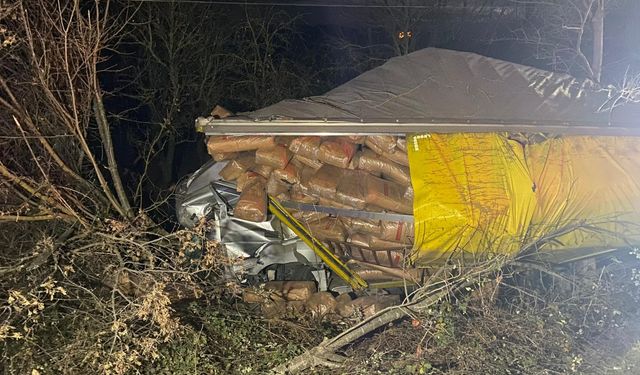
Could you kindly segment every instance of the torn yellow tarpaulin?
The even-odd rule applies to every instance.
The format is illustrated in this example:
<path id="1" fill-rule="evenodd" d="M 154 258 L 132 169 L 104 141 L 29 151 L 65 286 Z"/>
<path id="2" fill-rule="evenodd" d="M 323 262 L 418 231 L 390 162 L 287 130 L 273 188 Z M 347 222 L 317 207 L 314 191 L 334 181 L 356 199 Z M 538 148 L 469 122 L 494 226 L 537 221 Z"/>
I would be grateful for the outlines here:
<path id="1" fill-rule="evenodd" d="M 431 260 L 445 256 L 455 250 L 462 250 L 472 253 L 490 251 L 505 253 L 513 253 L 522 247 L 525 232 L 529 225 L 536 205 L 532 182 L 524 159 L 523 148 L 519 143 L 509 140 L 502 134 L 436 134 L 411 136 L 408 140 L 408 148 L 412 181 L 414 189 L 415 251 L 416 259 Z"/>
<path id="2" fill-rule="evenodd" d="M 523 146 L 501 134 L 436 134 L 412 136 L 408 141 L 411 172 L 415 195 L 414 205 L 415 229 L 415 259 L 426 261 L 437 259 L 459 250 L 469 253 L 502 253 L 513 254 L 533 244 L 543 245 L 539 250 L 548 251 L 580 248 L 596 250 L 608 247 L 640 244 L 640 139 L 631 137 L 608 137 L 574 136 L 547 140 L 537 144 Z"/>

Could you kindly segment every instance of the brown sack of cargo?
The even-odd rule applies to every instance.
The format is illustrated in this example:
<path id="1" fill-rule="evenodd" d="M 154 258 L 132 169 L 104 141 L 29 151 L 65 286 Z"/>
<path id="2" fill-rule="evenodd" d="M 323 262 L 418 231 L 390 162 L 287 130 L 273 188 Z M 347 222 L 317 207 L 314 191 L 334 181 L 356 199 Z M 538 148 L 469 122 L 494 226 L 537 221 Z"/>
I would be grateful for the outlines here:
<path id="1" fill-rule="evenodd" d="M 363 171 L 357 171 L 345 170 L 337 185 L 336 189 L 335 200 L 340 203 L 359 209 L 364 209 L 366 205 L 366 185 L 365 180 L 367 172 Z"/>
<path id="2" fill-rule="evenodd" d="M 385 180 L 369 175 L 366 179 L 367 194 L 366 199 L 367 204 L 391 211 L 406 214 L 412 214 L 413 210 L 413 202 L 405 198 L 405 193 L 407 188 L 394 182 Z"/>
<path id="3" fill-rule="evenodd" d="M 365 150 L 359 155 L 358 168 L 373 173 L 371 174 L 381 173 L 384 178 L 391 180 L 405 186 L 410 186 L 411 182 L 409 168 L 398 164 L 375 153 L 369 150 Z"/>
<path id="4" fill-rule="evenodd" d="M 346 238 L 346 233 L 344 228 L 341 223 L 337 218 L 328 217 L 318 221 L 309 223 L 307 224 L 308 228 L 312 235 L 319 239 L 323 241 L 329 241 L 344 242 Z"/>
<path id="5" fill-rule="evenodd" d="M 281 145 L 276 146 L 271 148 L 265 149 L 258 149 L 255 155 L 257 164 L 265 165 L 270 166 L 276 169 L 284 169 L 289 163 L 291 156 L 289 150 L 285 147 Z"/>
<path id="6" fill-rule="evenodd" d="M 379 220 L 370 220 L 357 218 L 345 217 L 341 217 L 341 221 L 350 233 L 376 234 L 380 233 L 381 229 Z"/>
<path id="7" fill-rule="evenodd" d="M 413 223 L 407 222 L 400 222 L 382 221 L 381 223 L 379 232 L 375 233 L 380 239 L 385 240 L 392 241 L 400 243 L 408 244 L 413 243 L 414 233 L 414 227 Z"/>
<path id="8" fill-rule="evenodd" d="M 264 183 L 261 181 L 254 183 L 244 189 L 239 198 L 234 209 L 234 217 L 255 222 L 261 222 L 266 220 L 268 207 L 267 202 L 267 196 Z"/>
<path id="9" fill-rule="evenodd" d="M 289 150 L 295 154 L 302 156 L 309 159 L 316 160 L 318 159 L 318 153 L 321 141 L 321 138 L 316 136 L 302 136 L 304 137 L 299 137 L 292 140 L 289 146 Z"/>
<path id="10" fill-rule="evenodd" d="M 209 154 L 237 152 L 271 148 L 275 146 L 275 137 L 271 136 L 213 136 L 208 138 L 207 145 Z"/>
<path id="11" fill-rule="evenodd" d="M 348 168 L 349 164 L 357 151 L 357 145 L 343 140 L 326 140 L 320 145 L 317 159 L 323 163 L 342 168 Z"/>
<path id="12" fill-rule="evenodd" d="M 279 169 L 275 169 L 272 171 L 272 175 L 279 180 L 284 181 L 290 184 L 297 184 L 300 180 L 298 173 L 298 169 L 293 163 L 289 163 L 285 168 Z"/>
<path id="13" fill-rule="evenodd" d="M 365 145 L 373 150 L 377 153 L 381 154 L 384 152 L 391 152 L 396 147 L 397 137 L 393 136 L 385 136 L 381 135 L 379 136 L 367 136 L 365 141 Z"/>
<path id="14" fill-rule="evenodd" d="M 335 199 L 335 196 L 338 183 L 344 172 L 344 170 L 330 165 L 323 165 L 310 179 L 306 185 L 311 193 L 319 197 L 322 197 L 330 199 Z"/>
<path id="15" fill-rule="evenodd" d="M 215 153 L 212 155 L 211 155 L 215 161 L 219 161 L 230 160 L 237 158 L 239 155 L 239 153 L 232 152 L 234 153 Z"/>
<path id="16" fill-rule="evenodd" d="M 258 173 L 251 171 L 246 171 L 241 174 L 236 181 L 236 191 L 241 192 L 253 184 L 258 182 L 262 184 L 266 184 L 266 179 Z"/>
<path id="17" fill-rule="evenodd" d="M 242 173 L 255 166 L 255 157 L 253 153 L 243 153 L 238 157 L 229 161 L 225 167 L 218 173 L 224 181 L 233 181 L 237 179 Z"/>

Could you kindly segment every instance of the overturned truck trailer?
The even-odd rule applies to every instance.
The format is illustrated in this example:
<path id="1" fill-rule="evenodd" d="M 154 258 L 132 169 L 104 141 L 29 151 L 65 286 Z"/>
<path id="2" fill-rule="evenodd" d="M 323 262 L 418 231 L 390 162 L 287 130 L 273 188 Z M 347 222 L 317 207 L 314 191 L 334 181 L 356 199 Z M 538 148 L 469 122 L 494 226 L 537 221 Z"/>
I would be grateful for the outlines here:
<path id="1" fill-rule="evenodd" d="M 337 291 L 351 288 L 394 285 L 388 281 L 419 281 L 421 269 L 437 265 L 453 256 L 473 258 L 498 254 L 537 256 L 551 262 L 567 262 L 616 250 L 636 247 L 640 242 L 640 105 L 614 88 L 589 81 L 468 53 L 429 48 L 396 58 L 322 95 L 298 100 L 287 100 L 253 112 L 197 119 L 196 128 L 208 135 L 208 149 L 214 159 L 180 185 L 176 208 L 182 225 L 192 225 L 205 218 L 215 223 L 210 239 L 218 241 L 239 261 L 232 272 L 248 280 L 316 278 L 321 288 Z"/>

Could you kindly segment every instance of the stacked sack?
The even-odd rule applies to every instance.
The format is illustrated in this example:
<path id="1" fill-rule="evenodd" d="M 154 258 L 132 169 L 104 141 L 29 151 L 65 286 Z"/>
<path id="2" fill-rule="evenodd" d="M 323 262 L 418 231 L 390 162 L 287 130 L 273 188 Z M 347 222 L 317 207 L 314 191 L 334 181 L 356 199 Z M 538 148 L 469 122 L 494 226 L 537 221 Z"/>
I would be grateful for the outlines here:
<path id="1" fill-rule="evenodd" d="M 256 136 L 218 136 L 209 138 L 207 143 L 208 151 L 216 161 L 228 160 L 227 164 L 219 174 L 226 181 L 235 182 L 238 190 L 241 194 L 234 210 L 234 217 L 257 222 L 267 220 L 267 193 L 279 200 L 375 212 L 388 212 L 412 215 L 413 199 L 405 139 L 392 136 L 352 136 L 330 137 L 306 136 L 294 137 Z M 294 212 L 295 216 L 306 225 L 315 236 L 323 241 L 346 242 L 386 252 L 388 259 L 392 250 L 410 247 L 413 240 L 413 227 L 411 223 L 374 221 L 344 217 L 336 218 L 320 212 Z M 357 259 L 371 262 L 376 255 L 352 254 Z M 375 260 L 376 263 L 393 265 L 393 260 Z"/>

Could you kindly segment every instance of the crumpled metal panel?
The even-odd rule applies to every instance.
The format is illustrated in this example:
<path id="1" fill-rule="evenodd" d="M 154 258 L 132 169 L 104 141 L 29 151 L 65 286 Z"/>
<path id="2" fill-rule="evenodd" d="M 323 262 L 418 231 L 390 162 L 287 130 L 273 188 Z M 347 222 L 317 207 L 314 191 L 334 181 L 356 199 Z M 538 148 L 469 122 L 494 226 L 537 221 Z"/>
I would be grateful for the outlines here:
<path id="1" fill-rule="evenodd" d="M 210 161 L 178 185 L 176 196 L 176 212 L 179 223 L 187 227 L 194 227 L 202 218 L 206 218 L 212 228 L 207 235 L 210 240 L 219 242 L 224 245 L 229 256 L 239 260 L 234 266 L 234 272 L 241 273 L 256 274 L 271 264 L 283 264 L 296 262 L 319 267 L 321 262 L 317 255 L 287 227 L 274 217 L 264 222 L 257 223 L 236 218 L 231 215 L 240 194 L 235 189 L 235 185 L 220 180 L 219 172 L 226 163 Z"/>

